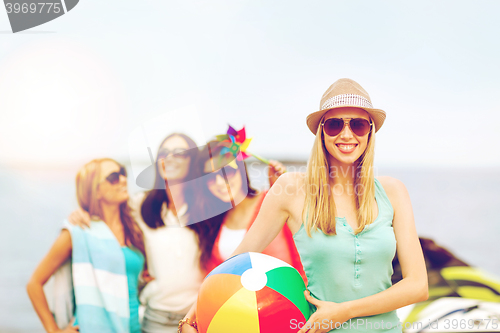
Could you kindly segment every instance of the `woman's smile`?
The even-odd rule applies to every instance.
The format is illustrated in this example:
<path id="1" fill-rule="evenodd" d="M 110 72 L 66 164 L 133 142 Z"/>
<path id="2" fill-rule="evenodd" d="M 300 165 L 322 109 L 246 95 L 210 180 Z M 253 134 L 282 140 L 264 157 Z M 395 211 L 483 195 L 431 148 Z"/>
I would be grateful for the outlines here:
<path id="1" fill-rule="evenodd" d="M 231 200 L 229 191 L 228 190 L 228 185 L 220 175 L 216 175 L 216 181 L 213 183 L 208 184 L 208 186 L 213 195 L 214 195 L 223 201 L 227 202 Z M 231 181 L 229 178 L 229 183 L 231 183 Z"/>
<path id="2" fill-rule="evenodd" d="M 357 148 L 358 144 L 352 143 L 353 144 L 337 143 L 336 145 L 340 152 L 347 154 L 351 153 Z"/>
<path id="3" fill-rule="evenodd" d="M 218 187 L 214 189 L 214 192 L 222 196 L 226 196 L 230 194 L 229 193 L 227 187 L 228 186 L 224 186 L 222 187 Z"/>
<path id="4" fill-rule="evenodd" d="M 165 167 L 164 168 L 165 172 L 171 172 L 176 171 L 181 167 L 176 163 L 165 163 Z"/>

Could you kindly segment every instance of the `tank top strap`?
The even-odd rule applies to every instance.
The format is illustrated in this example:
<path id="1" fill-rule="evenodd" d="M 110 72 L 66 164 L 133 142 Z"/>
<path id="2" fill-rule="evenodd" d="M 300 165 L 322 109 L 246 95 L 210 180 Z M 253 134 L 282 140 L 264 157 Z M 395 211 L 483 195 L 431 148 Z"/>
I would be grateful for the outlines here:
<path id="1" fill-rule="evenodd" d="M 382 185 L 379 180 L 375 178 L 375 196 L 379 212 L 376 220 L 382 219 L 387 220 L 391 222 L 391 225 L 394 215 L 394 210 L 392 205 Z"/>

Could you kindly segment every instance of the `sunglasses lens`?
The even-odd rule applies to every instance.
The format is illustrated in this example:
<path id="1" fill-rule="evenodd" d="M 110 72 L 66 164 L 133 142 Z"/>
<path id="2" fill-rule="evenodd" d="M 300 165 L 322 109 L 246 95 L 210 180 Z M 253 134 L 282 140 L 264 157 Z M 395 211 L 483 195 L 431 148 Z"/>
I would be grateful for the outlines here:
<path id="1" fill-rule="evenodd" d="M 113 184 L 113 185 L 118 183 L 119 181 L 119 179 L 120 173 L 116 172 L 112 172 L 107 178 L 106 176 L 106 180 L 110 183 Z"/>
<path id="2" fill-rule="evenodd" d="M 217 177 L 220 176 L 223 180 L 224 178 L 224 177 L 223 173 L 219 170 L 214 172 L 213 172 L 206 175 L 206 182 L 211 185 L 216 183 L 217 181 Z"/>
<path id="3" fill-rule="evenodd" d="M 181 149 L 177 149 L 173 151 L 173 157 L 176 158 L 184 158 L 188 157 L 188 150 Z"/>
<path id="4" fill-rule="evenodd" d="M 127 177 L 127 173 L 125 167 L 122 166 L 120 169 L 120 175 L 124 175 L 122 176 Z"/>
<path id="5" fill-rule="evenodd" d="M 327 119 L 324 123 L 324 130 L 327 135 L 331 136 L 335 136 L 339 134 L 342 130 L 344 125 L 344 121 L 342 119 L 336 118 L 329 118 L 331 119 Z"/>
<path id="6" fill-rule="evenodd" d="M 220 169 L 214 172 L 213 172 L 206 174 L 205 178 L 207 183 L 212 184 L 216 182 L 216 178 L 218 175 L 224 179 L 224 178 L 231 178 L 239 171 L 229 166 L 224 168 L 224 172 Z M 225 173 L 225 177 L 224 176 Z"/>
<path id="7" fill-rule="evenodd" d="M 232 168 L 234 167 L 229 166 L 224 169 L 227 177 L 230 178 L 234 176 L 236 174 L 237 170 L 237 169 Z"/>
<path id="8" fill-rule="evenodd" d="M 353 133 L 358 136 L 363 136 L 367 134 L 369 132 L 370 128 L 370 124 L 367 120 L 359 118 L 357 118 L 351 120 L 349 125 Z"/>
<path id="9" fill-rule="evenodd" d="M 161 159 L 166 159 L 171 153 L 172 158 L 179 159 L 183 159 L 188 157 L 190 153 L 190 151 L 189 150 L 181 149 L 176 149 L 172 151 L 168 150 L 163 150 L 159 152 L 158 156 L 158 160 Z"/>

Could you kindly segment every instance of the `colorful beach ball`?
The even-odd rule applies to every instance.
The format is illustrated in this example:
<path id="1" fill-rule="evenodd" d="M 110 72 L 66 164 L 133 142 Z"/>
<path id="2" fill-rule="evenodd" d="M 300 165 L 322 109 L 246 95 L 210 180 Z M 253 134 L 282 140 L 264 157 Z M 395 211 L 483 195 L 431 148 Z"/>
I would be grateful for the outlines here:
<path id="1" fill-rule="evenodd" d="M 205 333 L 276 333 L 298 332 L 298 323 L 305 323 L 310 315 L 310 309 L 304 295 L 305 286 L 302 278 L 297 270 L 285 262 L 268 255 L 250 252 L 232 257 L 214 269 L 205 279 L 201 286 L 197 304 L 198 332 Z"/>

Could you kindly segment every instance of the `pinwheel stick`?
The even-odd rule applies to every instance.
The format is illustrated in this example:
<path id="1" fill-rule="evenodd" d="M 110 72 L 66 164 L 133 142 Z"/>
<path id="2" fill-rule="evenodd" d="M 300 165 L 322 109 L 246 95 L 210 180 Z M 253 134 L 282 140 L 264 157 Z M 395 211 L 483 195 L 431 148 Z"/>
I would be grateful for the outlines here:
<path id="1" fill-rule="evenodd" d="M 270 164 L 270 161 L 269 160 L 257 155 L 247 152 L 247 154 L 251 155 L 260 161 L 268 165 Z M 282 172 L 285 173 L 287 172 L 285 168 L 285 171 Z"/>
<path id="2" fill-rule="evenodd" d="M 246 152 L 251 155 L 260 161 L 268 165 L 270 164 L 269 160 L 262 157 L 258 155 L 252 153 Z"/>

